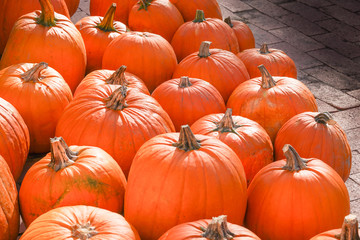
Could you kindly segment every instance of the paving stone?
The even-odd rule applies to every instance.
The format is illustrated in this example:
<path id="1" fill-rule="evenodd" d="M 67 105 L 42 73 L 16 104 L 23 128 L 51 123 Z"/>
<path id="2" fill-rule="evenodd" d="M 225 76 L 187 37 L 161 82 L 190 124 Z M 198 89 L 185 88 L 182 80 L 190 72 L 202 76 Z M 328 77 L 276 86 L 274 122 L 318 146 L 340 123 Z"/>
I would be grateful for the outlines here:
<path id="1" fill-rule="evenodd" d="M 318 82 L 319 80 L 313 77 L 307 73 L 301 70 L 297 70 L 297 79 L 306 85 L 307 85 L 311 83 Z"/>
<path id="2" fill-rule="evenodd" d="M 345 131 L 348 130 L 358 128 L 360 127 L 360 107 L 356 107 L 356 108 L 351 109 L 337 112 L 332 114 L 333 116 L 340 125 Z"/>
<path id="3" fill-rule="evenodd" d="M 354 150 L 360 151 L 360 143 L 359 139 L 360 133 L 360 128 L 353 128 L 355 129 L 350 129 L 345 131 L 347 136 L 347 138 L 349 142 L 351 149 Z"/>
<path id="4" fill-rule="evenodd" d="M 286 15 L 276 18 L 280 21 L 289 26 L 294 28 L 299 31 L 309 36 L 317 34 L 327 33 L 327 31 L 323 29 L 314 23 L 311 22 L 299 15 L 294 13 Z"/>
<path id="5" fill-rule="evenodd" d="M 341 73 L 340 73 L 333 69 L 327 66 L 318 66 L 320 67 L 309 68 L 311 69 L 306 69 L 303 71 L 313 76 L 321 81 L 330 85 L 334 87 L 335 88 L 343 90 L 349 90 L 356 89 L 360 88 L 360 81 L 358 81 Z"/>
<path id="6" fill-rule="evenodd" d="M 350 202 L 350 212 L 355 215 L 360 216 L 360 199 L 356 199 L 358 200 L 354 200 Z"/>
<path id="7" fill-rule="evenodd" d="M 247 4 L 241 1 L 235 0 L 228 0 L 226 1 L 222 1 L 221 4 L 222 5 L 224 6 L 232 12 L 237 12 L 250 10 L 254 9 Z"/>
<path id="8" fill-rule="evenodd" d="M 313 22 L 330 18 L 330 16 L 329 16 L 317 9 L 311 7 L 299 2 L 292 2 L 288 3 L 280 4 L 280 6 L 288 10 L 299 14 L 305 18 Z"/>
<path id="9" fill-rule="evenodd" d="M 360 100 L 360 89 L 355 89 L 357 90 L 350 91 L 346 93 L 354 97 L 359 100 Z M 360 79 L 359 80 L 360 82 Z"/>
<path id="10" fill-rule="evenodd" d="M 332 5 L 334 4 L 330 2 L 325 0 L 298 0 L 298 2 L 300 2 L 312 7 L 316 7 L 315 8 L 326 6 Z"/>
<path id="11" fill-rule="evenodd" d="M 267 43 L 267 44 L 271 45 L 274 43 L 278 43 L 283 41 L 281 39 L 266 31 L 252 24 L 248 24 L 249 27 L 253 33 L 255 38 L 255 40 L 257 47 L 261 46 L 263 43 Z"/>
<path id="12" fill-rule="evenodd" d="M 319 21 L 315 23 L 317 24 L 323 28 L 338 35 L 347 40 L 351 42 L 356 42 L 360 40 L 360 30 L 353 27 L 337 20 L 335 19 L 326 19 L 328 20 Z"/>
<path id="13" fill-rule="evenodd" d="M 294 0 L 269 0 L 270 2 L 278 4 L 283 3 L 296 1 Z"/>
<path id="14" fill-rule="evenodd" d="M 305 51 L 305 52 L 323 48 L 324 46 L 311 38 L 291 27 L 285 27 L 287 28 L 283 28 L 271 30 L 269 32 L 289 43 L 300 50 Z"/>
<path id="15" fill-rule="evenodd" d="M 88 14 L 79 9 L 78 9 L 75 14 L 71 17 L 71 21 L 75 24 L 81 19 L 87 16 L 88 16 Z"/>
<path id="16" fill-rule="evenodd" d="M 246 11 L 237 13 L 237 15 L 243 19 L 247 20 L 248 22 L 257 26 L 265 30 L 267 30 L 285 27 L 287 25 L 285 25 L 277 20 L 266 15 L 256 10 L 252 10 L 250 11 Z"/>
<path id="17" fill-rule="evenodd" d="M 316 83 L 314 83 L 308 84 L 308 87 L 315 97 L 321 100 L 338 109 L 346 109 L 353 108 L 359 106 L 360 106 L 360 101 L 345 93 L 330 86 L 320 82 Z"/>
<path id="18" fill-rule="evenodd" d="M 350 175 L 360 173 L 360 154 L 356 151 L 352 151 L 352 164 L 351 168 Z"/>
<path id="19" fill-rule="evenodd" d="M 337 109 L 323 101 L 319 99 L 316 99 L 316 100 L 318 107 L 318 111 L 321 112 L 328 112 L 333 113 L 331 112 L 336 112 L 339 110 Z"/>
<path id="20" fill-rule="evenodd" d="M 79 9 L 81 9 L 81 10 L 89 15 L 90 15 L 90 9 L 89 11 L 90 5 L 90 0 L 81 0 L 79 5 Z"/>
<path id="21" fill-rule="evenodd" d="M 360 2 L 357 0 L 328 0 L 331 2 L 339 6 L 351 11 L 351 12 L 355 12 L 360 11 Z"/>
<path id="22" fill-rule="evenodd" d="M 357 63 L 360 64 L 360 57 L 356 57 L 358 58 L 353 58 L 352 60 Z"/>
<path id="23" fill-rule="evenodd" d="M 263 13 L 269 16 L 273 17 L 285 15 L 290 13 L 286 10 L 273 3 L 266 0 L 253 0 L 247 1 L 245 0 L 246 3 L 251 6 Z"/>
<path id="24" fill-rule="evenodd" d="M 331 49 L 321 49 L 319 50 L 312 51 L 307 53 L 314 57 L 338 71 L 349 75 L 353 75 L 360 74 L 360 64 L 358 64 L 353 61 L 352 60 L 341 55 L 335 51 Z"/>
<path id="25" fill-rule="evenodd" d="M 343 22 L 352 26 L 357 25 L 359 25 L 360 19 L 360 15 L 358 15 L 343 8 L 337 5 L 333 5 L 333 6 L 322 7 L 321 10 L 335 18 Z"/>
<path id="26" fill-rule="evenodd" d="M 220 5 L 219 3 L 220 9 L 222 13 L 223 18 L 229 17 L 230 15 L 231 19 L 236 20 L 241 20 L 243 19 L 239 19 L 241 18 L 235 14 L 221 3 Z"/>
<path id="27" fill-rule="evenodd" d="M 350 202 L 352 200 L 356 200 L 360 198 L 360 192 L 359 190 L 360 186 L 358 182 L 354 181 L 352 177 L 354 176 L 354 175 L 350 177 L 349 178 L 345 183 L 346 186 L 348 190 L 350 198 Z M 359 177 L 359 181 L 360 183 L 360 179 Z"/>

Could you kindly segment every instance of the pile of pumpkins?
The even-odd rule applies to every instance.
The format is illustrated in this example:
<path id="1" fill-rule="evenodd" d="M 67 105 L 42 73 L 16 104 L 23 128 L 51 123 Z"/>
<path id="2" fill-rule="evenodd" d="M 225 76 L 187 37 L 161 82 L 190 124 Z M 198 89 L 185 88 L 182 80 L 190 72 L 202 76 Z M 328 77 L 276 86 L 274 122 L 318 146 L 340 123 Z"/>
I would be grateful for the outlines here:
<path id="1" fill-rule="evenodd" d="M 27 228 L 20 240 L 73 239 L 114 239 L 173 240 L 198 239 L 222 240 L 235 239 L 291 240 L 326 239 L 359 240 L 357 218 L 350 214 L 349 194 L 344 183 L 349 176 L 351 167 L 351 151 L 344 132 L 328 112 L 320 112 L 311 91 L 298 80 L 295 64 L 283 51 L 269 48 L 265 43 L 258 49 L 251 31 L 245 23 L 228 18 L 223 21 L 217 0 L 90 0 L 91 16 L 81 19 L 75 25 L 68 19 L 76 10 L 79 0 L 0 0 L 0 53 L 0 173 L 0 239 L 18 239 L 20 213 Z M 28 153 L 48 153 L 26 172 L 18 194 L 15 183 L 21 175 Z"/>

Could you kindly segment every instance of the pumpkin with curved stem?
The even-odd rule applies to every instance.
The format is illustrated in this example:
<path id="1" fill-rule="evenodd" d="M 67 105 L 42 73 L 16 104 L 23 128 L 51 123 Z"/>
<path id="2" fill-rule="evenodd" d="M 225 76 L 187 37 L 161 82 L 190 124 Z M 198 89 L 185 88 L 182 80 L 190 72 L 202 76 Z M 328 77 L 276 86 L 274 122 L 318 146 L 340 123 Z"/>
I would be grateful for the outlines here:
<path id="1" fill-rule="evenodd" d="M 71 206 L 61 207 L 51 210 L 37 218 L 26 230 L 20 240 L 45 240 L 54 239 L 55 235 L 57 240 L 76 239 L 82 239 L 121 240 L 140 240 L 137 232 L 120 214 L 96 207 L 80 205 L 78 206 Z"/>
<path id="2" fill-rule="evenodd" d="M 258 66 L 262 76 L 262 77 L 251 79 L 239 85 L 231 95 L 227 103 L 227 107 L 232 108 L 234 114 L 248 118 L 257 122 L 266 130 L 273 143 L 279 129 L 292 117 L 300 113 L 310 111 L 316 112 L 318 109 L 314 96 L 306 86 L 296 79 L 285 77 L 272 77 L 263 65 Z"/>
<path id="3" fill-rule="evenodd" d="M 109 8 L 104 17 L 94 16 L 89 16 L 85 17 L 78 21 L 75 25 L 80 32 L 85 43 L 87 60 L 86 72 L 89 73 L 95 70 L 101 69 L 103 55 L 107 46 L 109 45 L 109 43 L 121 34 L 127 31 L 126 25 L 118 21 L 114 21 L 114 17 L 116 8 L 116 4 L 113 3 Z"/>
<path id="4" fill-rule="evenodd" d="M 181 61 L 176 67 L 173 78 L 177 78 L 183 76 L 187 76 L 202 79 L 212 84 L 221 94 L 225 102 L 226 102 L 233 91 L 240 83 L 250 79 L 249 75 L 244 64 L 238 58 L 234 53 L 220 49 L 209 49 L 211 42 L 205 41 L 201 43 L 199 51 L 188 56 Z"/>
<path id="5" fill-rule="evenodd" d="M 222 214 L 226 214 L 231 222 L 242 225 L 246 207 L 246 177 L 241 162 L 232 150 L 218 139 L 202 135 L 194 135 L 188 125 L 184 125 L 179 133 L 168 133 L 157 136 L 144 143 L 136 154 L 129 175 L 125 198 L 125 207 L 124 211 L 125 217 L 139 232 L 141 239 L 157 239 L 169 229 L 179 224 Z"/>
<path id="6" fill-rule="evenodd" d="M 246 49 L 255 48 L 255 39 L 253 34 L 251 30 L 244 22 L 235 20 L 231 20 L 230 16 L 224 19 L 224 20 L 233 30 L 234 31 L 238 41 L 239 47 L 239 52 L 246 50 Z"/>
<path id="7" fill-rule="evenodd" d="M 71 102 L 72 96 L 71 90 L 60 74 L 52 68 L 46 63 L 42 62 L 37 64 L 26 63 L 13 65 L 0 71 L 0 96 L 12 104 L 17 109 L 24 120 L 28 128 L 30 136 L 30 153 L 39 153 L 48 152 L 50 149 L 49 137 L 54 137 L 57 123 L 66 106 Z"/>
<path id="8" fill-rule="evenodd" d="M 225 113 L 208 115 L 201 118 L 191 125 L 191 129 L 196 134 L 201 134 L 217 138 L 226 144 L 237 154 L 243 165 L 246 174 L 248 186 L 255 175 L 255 174 L 268 164 L 273 162 L 273 147 L 270 138 L 264 129 L 256 122 L 240 116 L 232 116 L 232 111 L 229 107 Z"/>
<path id="9" fill-rule="evenodd" d="M 0 63 L 0 69 L 19 63 L 36 62 L 46 62 L 61 74 L 70 87 L 73 92 L 84 76 L 86 65 L 86 52 L 83 40 L 80 33 L 69 19 L 62 15 L 55 13 L 53 7 L 48 0 L 40 0 L 42 10 L 29 13 L 20 17 L 14 26 L 3 54 Z"/>
<path id="10" fill-rule="evenodd" d="M 195 18 L 196 12 L 199 9 L 203 10 L 205 14 L 208 18 L 215 18 L 222 19 L 222 15 L 220 7 L 217 1 L 215 0 L 170 0 L 170 2 L 174 4 L 183 16 L 185 22 L 191 21 Z"/>
<path id="11" fill-rule="evenodd" d="M 285 158 L 280 148 L 286 143 L 290 144 L 295 148 L 301 156 L 307 158 L 311 157 L 320 159 L 335 169 L 345 182 L 346 181 L 350 173 L 352 157 L 351 150 L 344 131 L 329 113 L 309 112 L 305 112 L 295 116 L 290 119 L 282 126 L 277 135 L 275 142 L 275 159 L 278 160 Z"/>
<path id="12" fill-rule="evenodd" d="M 31 167 L 26 174 L 21 186 L 19 194 L 21 211 L 24 222 L 27 226 L 42 214 L 54 208 L 63 206 L 84 205 L 94 206 L 120 213 L 123 209 L 123 201 L 126 184 L 126 179 L 121 169 L 110 155 L 101 149 L 96 147 L 84 146 L 68 146 L 61 137 L 51 138 L 51 152 Z"/>
<path id="13" fill-rule="evenodd" d="M 78 6 L 79 6 L 80 0 L 65 0 L 65 2 L 67 6 L 69 13 L 70 16 L 73 16 L 77 10 Z"/>
<path id="14" fill-rule="evenodd" d="M 282 148 L 287 159 L 273 162 L 265 167 L 255 176 L 248 189 L 248 206 L 245 221 L 245 225 L 262 239 L 272 239 L 283 240 L 287 239 L 298 240 L 307 240 L 313 236 L 326 230 L 335 228 L 341 225 L 345 216 L 350 213 L 350 201 L 348 191 L 341 177 L 329 166 L 320 160 L 315 158 L 303 159 L 298 155 L 294 148 L 287 144 Z"/>
<path id="15" fill-rule="evenodd" d="M 110 5 L 114 3 L 116 4 L 118 9 L 115 14 L 114 19 L 121 22 L 126 25 L 128 24 L 129 8 L 129 0 L 91 0 L 90 2 L 90 6 L 89 8 L 91 17 L 92 16 L 104 16 Z"/>
<path id="16" fill-rule="evenodd" d="M 195 78 L 182 77 L 166 81 L 155 89 L 152 95 L 160 104 L 169 115 L 175 127 L 176 131 L 180 131 L 181 125 L 187 124 L 191 124 L 200 118 L 208 114 L 215 113 L 219 113 L 225 111 L 225 104 L 219 92 L 210 84 L 204 80 Z"/>
<path id="17" fill-rule="evenodd" d="M 197 10 L 195 19 L 192 21 L 186 22 L 182 25 L 179 28 L 175 33 L 171 42 L 171 44 L 175 51 L 177 58 L 179 62 L 186 57 L 191 54 L 197 51 L 200 45 L 204 41 L 212 41 L 212 48 L 217 48 L 227 50 L 232 52 L 236 55 L 239 51 L 239 48 L 236 36 L 234 32 L 226 23 L 219 19 L 215 18 L 205 18 L 203 10 Z"/>

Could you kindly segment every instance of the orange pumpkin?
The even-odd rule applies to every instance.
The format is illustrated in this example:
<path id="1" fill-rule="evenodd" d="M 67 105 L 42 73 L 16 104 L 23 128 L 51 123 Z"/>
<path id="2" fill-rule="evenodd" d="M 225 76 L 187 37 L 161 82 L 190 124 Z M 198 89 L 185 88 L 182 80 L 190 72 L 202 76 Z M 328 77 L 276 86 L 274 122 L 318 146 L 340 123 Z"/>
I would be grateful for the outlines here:
<path id="1" fill-rule="evenodd" d="M 137 231 L 119 214 L 103 209 L 95 207 L 79 205 L 80 206 L 70 206 L 53 209 L 37 218 L 26 230 L 20 240 L 47 240 L 56 238 L 57 240 L 80 239 L 84 239 L 119 240 L 140 240 Z"/>
<path id="2" fill-rule="evenodd" d="M 77 10 L 78 6 L 79 6 L 80 0 L 65 0 L 65 2 L 69 11 L 69 15 L 72 16 L 74 15 Z"/>
<path id="3" fill-rule="evenodd" d="M 264 43 L 260 49 L 255 48 L 244 50 L 236 55 L 242 60 L 246 67 L 251 78 L 260 77 L 261 75 L 257 68 L 260 65 L 264 65 L 271 75 L 276 76 L 283 76 L 297 79 L 297 72 L 295 64 L 293 60 L 282 51 L 277 49 L 268 48 L 267 44 Z"/>
<path id="4" fill-rule="evenodd" d="M 242 163 L 246 174 L 248 186 L 257 172 L 258 172 L 269 163 L 273 162 L 273 147 L 270 138 L 264 129 L 256 122 L 240 116 L 232 116 L 232 111 L 230 108 L 223 114 L 211 114 L 203 117 L 196 121 L 191 127 L 191 128 L 195 134 L 201 134 L 217 138 L 229 146 L 238 156 Z"/>
<path id="5" fill-rule="evenodd" d="M 212 41 L 212 48 L 217 48 L 227 50 L 232 52 L 236 55 L 239 51 L 239 48 L 236 36 L 234 32 L 226 23 L 219 19 L 215 18 L 209 18 L 205 19 L 204 12 L 201 10 L 197 10 L 195 19 L 192 21 L 186 22 L 182 25 L 179 28 L 175 33 L 171 42 L 171 44 L 175 51 L 177 58 L 179 62 L 187 56 L 197 51 L 202 41 Z"/>
<path id="6" fill-rule="evenodd" d="M 62 15 L 55 13 L 52 6 L 48 0 L 40 0 L 42 10 L 29 13 L 20 17 L 15 24 L 10 36 L 4 52 L 1 59 L 0 65 L 0 69 L 19 63 L 46 62 L 61 74 L 70 87 L 73 92 L 84 76 L 86 64 L 86 53 L 84 43 L 80 33 L 68 18 Z"/>
<path id="7" fill-rule="evenodd" d="M 221 94 L 225 102 L 226 102 L 233 91 L 240 83 L 250 79 L 249 75 L 244 64 L 238 59 L 236 55 L 228 51 L 219 49 L 209 49 L 211 42 L 205 41 L 201 43 L 199 51 L 188 56 L 181 61 L 177 66 L 173 75 L 173 78 L 177 78 L 183 76 L 187 76 L 202 79 L 212 84 Z"/>
<path id="8" fill-rule="evenodd" d="M 168 133 L 157 136 L 144 143 L 136 154 L 129 175 L 125 198 L 125 207 L 124 211 L 125 217 L 139 232 L 141 239 L 156 240 L 169 229 L 181 223 L 207 218 L 216 215 L 226 214 L 231 222 L 241 225 L 244 217 L 247 199 L 245 174 L 241 162 L 233 151 L 218 139 L 202 135 L 193 135 L 188 125 L 183 125 L 180 133 Z"/>
<path id="9" fill-rule="evenodd" d="M 300 113 L 310 111 L 316 111 L 318 110 L 316 102 L 314 97 L 308 88 L 302 83 L 296 79 L 285 77 L 272 77 L 263 65 L 259 66 L 262 76 L 262 77 L 251 79 L 239 85 L 231 95 L 226 106 L 233 109 L 234 114 L 248 118 L 257 122 L 266 130 L 273 143 L 279 129 L 292 117 Z"/>
<path id="10" fill-rule="evenodd" d="M 196 12 L 198 9 L 202 9 L 207 17 L 211 18 L 215 18 L 222 19 L 222 15 L 220 7 L 217 1 L 215 0 L 170 0 L 170 2 L 174 4 L 181 13 L 185 21 L 186 22 L 191 21 L 195 18 Z"/>
<path id="11" fill-rule="evenodd" d="M 46 63 L 42 62 L 37 64 L 26 63 L 13 65 L 0 71 L 0 96 L 12 104 L 19 112 L 23 118 L 29 130 L 30 136 L 30 153 L 39 153 L 48 152 L 50 149 L 49 137 L 54 137 L 56 125 L 65 108 L 72 99 L 72 94 L 69 87 L 59 73 L 52 68 Z"/>
<path id="12" fill-rule="evenodd" d="M 126 25 L 128 24 L 129 6 L 129 0 L 91 0 L 90 3 L 90 15 L 93 16 L 104 16 L 109 6 L 114 3 L 117 5 L 118 9 L 115 14 L 115 15 L 114 19 L 123 23 Z"/>
<path id="13" fill-rule="evenodd" d="M 126 179 L 121 169 L 110 155 L 100 148 L 85 146 L 72 146 L 68 147 L 63 138 L 51 138 L 51 152 L 31 167 L 26 174 L 21 185 L 19 196 L 20 200 L 21 212 L 25 225 L 27 226 L 42 214 L 54 208 L 63 206 L 84 205 L 94 206 L 120 213 L 123 209 L 123 201 L 126 184 Z"/>
<path id="14" fill-rule="evenodd" d="M 255 39 L 253 34 L 250 28 L 244 22 L 235 20 L 231 20 L 230 16 L 223 20 L 234 30 L 232 31 L 234 31 L 238 41 L 239 46 L 239 50 L 240 52 L 246 50 L 246 49 L 255 48 Z"/>
<path id="15" fill-rule="evenodd" d="M 94 16 L 88 16 L 78 21 L 75 25 L 80 32 L 84 41 L 85 46 L 86 50 L 87 61 L 86 72 L 89 73 L 95 70 L 101 69 L 103 55 L 106 48 L 112 40 L 119 36 L 121 33 L 125 33 L 127 29 L 126 25 L 118 21 L 113 21 L 116 8 L 116 4 L 113 3 L 109 8 L 104 17 Z"/>

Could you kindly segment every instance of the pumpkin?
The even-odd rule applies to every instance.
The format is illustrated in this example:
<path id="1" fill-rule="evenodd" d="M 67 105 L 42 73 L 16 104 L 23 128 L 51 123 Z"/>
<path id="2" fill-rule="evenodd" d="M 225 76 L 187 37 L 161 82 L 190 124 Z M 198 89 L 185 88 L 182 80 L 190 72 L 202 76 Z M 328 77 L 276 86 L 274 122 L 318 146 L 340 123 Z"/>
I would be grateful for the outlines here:
<path id="1" fill-rule="evenodd" d="M 245 171 L 247 179 L 247 184 L 249 185 L 256 173 L 265 166 L 273 161 L 273 147 L 270 138 L 264 129 L 256 122 L 240 116 L 232 116 L 232 111 L 230 108 L 226 110 L 225 114 L 211 114 L 203 117 L 192 124 L 191 129 L 196 134 L 201 134 L 217 138 L 229 146 L 237 155 L 241 161 Z"/>
<path id="2" fill-rule="evenodd" d="M 263 65 L 267 68 L 271 75 L 276 76 L 284 76 L 297 79 L 297 72 L 295 64 L 293 60 L 282 51 L 277 49 L 268 48 L 267 44 L 264 43 L 260 49 L 254 48 L 244 50 L 236 55 L 242 60 L 246 67 L 251 78 L 260 77 L 261 75 L 257 68 L 259 65 Z"/>
<path id="3" fill-rule="evenodd" d="M 227 107 L 232 108 L 235 115 L 236 114 L 248 118 L 257 122 L 266 130 L 273 143 L 279 129 L 292 117 L 302 112 L 311 111 L 315 112 L 318 110 L 316 102 L 314 97 L 308 88 L 302 83 L 296 79 L 285 77 L 272 77 L 263 65 L 259 65 L 259 70 L 261 71 L 262 77 L 251 79 L 239 85 L 231 95 L 227 103 Z"/>
<path id="4" fill-rule="evenodd" d="M 139 78 L 133 74 L 126 72 L 126 66 L 123 65 L 115 71 L 102 69 L 103 70 L 97 70 L 90 73 L 83 79 L 77 88 L 74 94 L 74 98 L 75 97 L 90 88 L 96 88 L 101 85 L 108 85 L 106 84 L 115 85 L 123 85 L 129 88 L 135 88 L 145 94 L 150 95 L 150 94 L 144 82 Z"/>
<path id="5" fill-rule="evenodd" d="M 51 210 L 37 218 L 26 230 L 20 240 L 32 240 L 34 239 L 41 240 L 58 239 L 56 240 L 79 239 L 85 239 L 118 240 L 140 240 L 137 231 L 119 214 L 100 208 L 89 206 L 80 205 L 78 206 L 71 206 L 61 207 Z"/>
<path id="6" fill-rule="evenodd" d="M 194 135 L 188 125 L 184 125 L 179 133 L 168 133 L 157 136 L 145 142 L 137 152 L 130 170 L 125 197 L 124 213 L 126 218 L 139 232 L 141 239 L 156 240 L 169 229 L 179 224 L 224 214 L 228 215 L 229 221 L 241 225 L 244 217 L 247 199 L 245 174 L 241 162 L 233 151 L 218 139 L 202 135 Z"/>
<path id="7" fill-rule="evenodd" d="M 39 0 L 0 0 L 0 56 L 3 51 L 5 47 L 9 37 L 11 31 L 15 23 L 21 16 L 33 11 L 42 9 L 40 3 L 39 5 Z M 69 12 L 65 2 L 66 0 L 51 0 L 51 4 L 52 3 L 56 12 L 70 18 Z"/>
<path id="8" fill-rule="evenodd" d="M 26 174 L 21 185 L 19 194 L 21 211 L 25 225 L 27 226 L 42 214 L 54 208 L 63 206 L 84 205 L 94 206 L 120 213 L 123 209 L 123 201 L 126 184 L 126 179 L 121 169 L 110 155 L 100 148 L 87 146 L 72 146 L 68 147 L 64 140 L 60 137 L 50 138 L 51 146 L 51 152 L 31 167 Z"/>
<path id="9" fill-rule="evenodd" d="M 234 31 L 238 41 L 239 47 L 239 52 L 243 51 L 247 49 L 255 48 L 255 39 L 253 34 L 251 30 L 248 26 L 248 25 L 241 21 L 233 20 L 231 20 L 230 16 L 223 20 L 234 30 L 232 31 Z"/>
<path id="10" fill-rule="evenodd" d="M 221 94 L 225 102 L 226 102 L 233 91 L 240 83 L 250 79 L 249 75 L 244 64 L 238 59 L 236 55 L 228 51 L 220 49 L 209 49 L 211 42 L 207 41 L 203 41 L 200 46 L 199 52 L 193 53 L 182 60 L 176 67 L 173 77 L 174 78 L 185 76 L 202 79 L 212 84 Z"/>
<path id="11" fill-rule="evenodd" d="M 188 124 L 192 124 L 200 118 L 208 114 L 215 113 L 219 113 L 225 111 L 225 104 L 219 92 L 210 84 L 204 80 L 195 78 L 182 77 L 167 81 L 163 83 L 155 89 L 152 95 L 160 104 L 164 110 L 168 113 L 175 127 L 176 131 L 180 131 L 181 125 Z"/>
<path id="12" fill-rule="evenodd" d="M 329 166 L 317 158 L 302 159 L 291 145 L 286 144 L 283 148 L 286 159 L 273 162 L 265 167 L 255 176 L 248 189 L 248 206 L 245 221 L 245 225 L 262 239 L 270 239 L 283 240 L 287 239 L 298 240 L 307 240 L 313 236 L 326 230 L 335 228 L 341 225 L 344 218 L 350 212 L 350 201 L 348 191 L 341 177 Z"/>
<path id="13" fill-rule="evenodd" d="M 234 32 L 226 23 L 219 19 L 215 18 L 209 18 L 205 19 L 204 12 L 201 10 L 197 10 L 195 19 L 192 21 L 186 22 L 182 25 L 179 28 L 175 33 L 171 42 L 171 44 L 175 51 L 177 58 L 179 62 L 187 56 L 197 51 L 202 41 L 212 41 L 212 47 L 227 50 L 232 52 L 236 55 L 239 51 L 239 48 L 236 36 Z"/>
<path id="14" fill-rule="evenodd" d="M 350 214 L 344 218 L 344 222 L 343 223 L 342 228 L 327 231 L 317 235 L 311 238 L 310 240 L 338 240 L 336 239 L 345 240 L 360 240 L 360 231 L 358 225 L 358 221 L 356 215 Z"/>
<path id="15" fill-rule="evenodd" d="M 0 98 L 0 151 L 1 155 L 6 161 L 15 180 L 16 181 L 20 176 L 24 166 L 29 151 L 30 143 L 29 131 L 23 119 L 17 110 L 11 104 L 4 100 L 5 99 Z"/>
<path id="16" fill-rule="evenodd" d="M 129 0 L 91 0 L 90 3 L 90 15 L 93 16 L 104 16 L 109 6 L 114 3 L 117 5 L 118 9 L 115 14 L 114 19 L 121 22 L 126 25 L 128 24 L 129 6 Z"/>
<path id="17" fill-rule="evenodd" d="M 211 18 L 215 18 L 222 19 L 222 16 L 220 7 L 217 1 L 215 0 L 170 0 L 170 2 L 174 4 L 181 13 L 186 23 L 187 22 L 192 20 L 195 18 L 196 12 L 198 9 L 202 9 L 207 17 Z"/>
<path id="18" fill-rule="evenodd" d="M 126 25 L 118 21 L 113 21 L 116 8 L 116 4 L 113 3 L 109 8 L 104 17 L 94 16 L 88 16 L 78 21 L 75 25 L 81 34 L 85 44 L 87 60 L 86 72 L 89 73 L 95 70 L 101 69 L 103 55 L 106 48 L 110 42 L 121 34 L 127 31 Z"/>
<path id="19" fill-rule="evenodd" d="M 2 156 L 0 156 L 0 240 L 16 240 L 18 235 L 20 218 L 19 212 L 18 201 L 18 194 L 15 182 L 9 167 L 6 162 Z"/>
<path id="20" fill-rule="evenodd" d="M 169 116 L 155 99 L 135 89 L 128 89 L 124 86 L 105 85 L 94 88 L 79 95 L 71 102 L 64 112 L 57 125 L 56 134 L 63 137 L 69 144 L 78 145 L 96 146 L 101 148 L 111 155 L 118 163 L 127 177 L 127 175 L 136 152 L 144 142 L 153 137 L 160 134 L 174 131 L 174 127 Z"/>
<path id="21" fill-rule="evenodd" d="M 74 15 L 77 10 L 78 6 L 79 6 L 80 0 L 65 0 L 65 2 L 69 11 L 69 15 L 72 16 Z"/>
<path id="22" fill-rule="evenodd" d="M 20 17 L 14 26 L 3 54 L 0 63 L 0 69 L 19 63 L 46 62 L 62 75 L 65 80 L 69 85 L 73 92 L 84 76 L 86 64 L 86 53 L 84 43 L 80 33 L 68 18 L 62 15 L 55 13 L 52 6 L 48 0 L 40 0 L 42 10 L 29 13 Z"/>
<path id="23" fill-rule="evenodd" d="M 150 32 L 158 34 L 170 42 L 173 36 L 176 31 L 184 22 L 183 18 L 181 14 L 178 10 L 172 3 L 167 0 L 139 0 L 139 2 L 133 6 L 129 14 L 129 26 L 132 30 L 146 32 Z"/>
<path id="24" fill-rule="evenodd" d="M 350 147 L 345 133 L 336 121 L 332 117 L 329 113 L 308 112 L 304 112 L 293 117 L 282 126 L 277 135 L 275 142 L 275 159 L 278 160 L 285 158 L 280 148 L 286 143 L 291 144 L 298 152 L 301 156 L 307 158 L 311 157 L 320 159 L 335 169 L 345 182 L 349 176 L 351 167 L 352 156 Z"/>
<path id="25" fill-rule="evenodd" d="M 50 148 L 49 138 L 55 136 L 55 129 L 58 121 L 65 108 L 72 99 L 72 94 L 69 87 L 59 73 L 52 68 L 46 63 L 42 62 L 37 64 L 23 63 L 10 66 L 0 71 L 0 96 L 12 104 L 17 109 L 24 120 L 28 128 L 30 136 L 30 153 L 39 153 L 48 152 Z"/>
<path id="26" fill-rule="evenodd" d="M 241 226 L 235 224 L 227 223 L 227 215 L 222 215 L 218 217 L 213 217 L 212 220 L 208 219 L 204 219 L 186 223 L 181 224 L 174 227 L 169 230 L 160 237 L 159 240 L 186 240 L 190 239 L 209 240 L 249 240 L 253 239 L 260 240 L 256 235 L 249 230 Z"/>
<path id="27" fill-rule="evenodd" d="M 129 72 L 130 72 L 141 78 L 145 83 L 151 93 L 160 84 L 172 78 L 173 73 L 177 64 L 176 56 L 170 44 L 162 37 L 156 34 L 144 32 L 128 32 L 121 35 L 112 41 L 108 46 L 105 51 L 102 62 L 102 68 L 115 70 L 122 65 L 126 65 Z"/>

